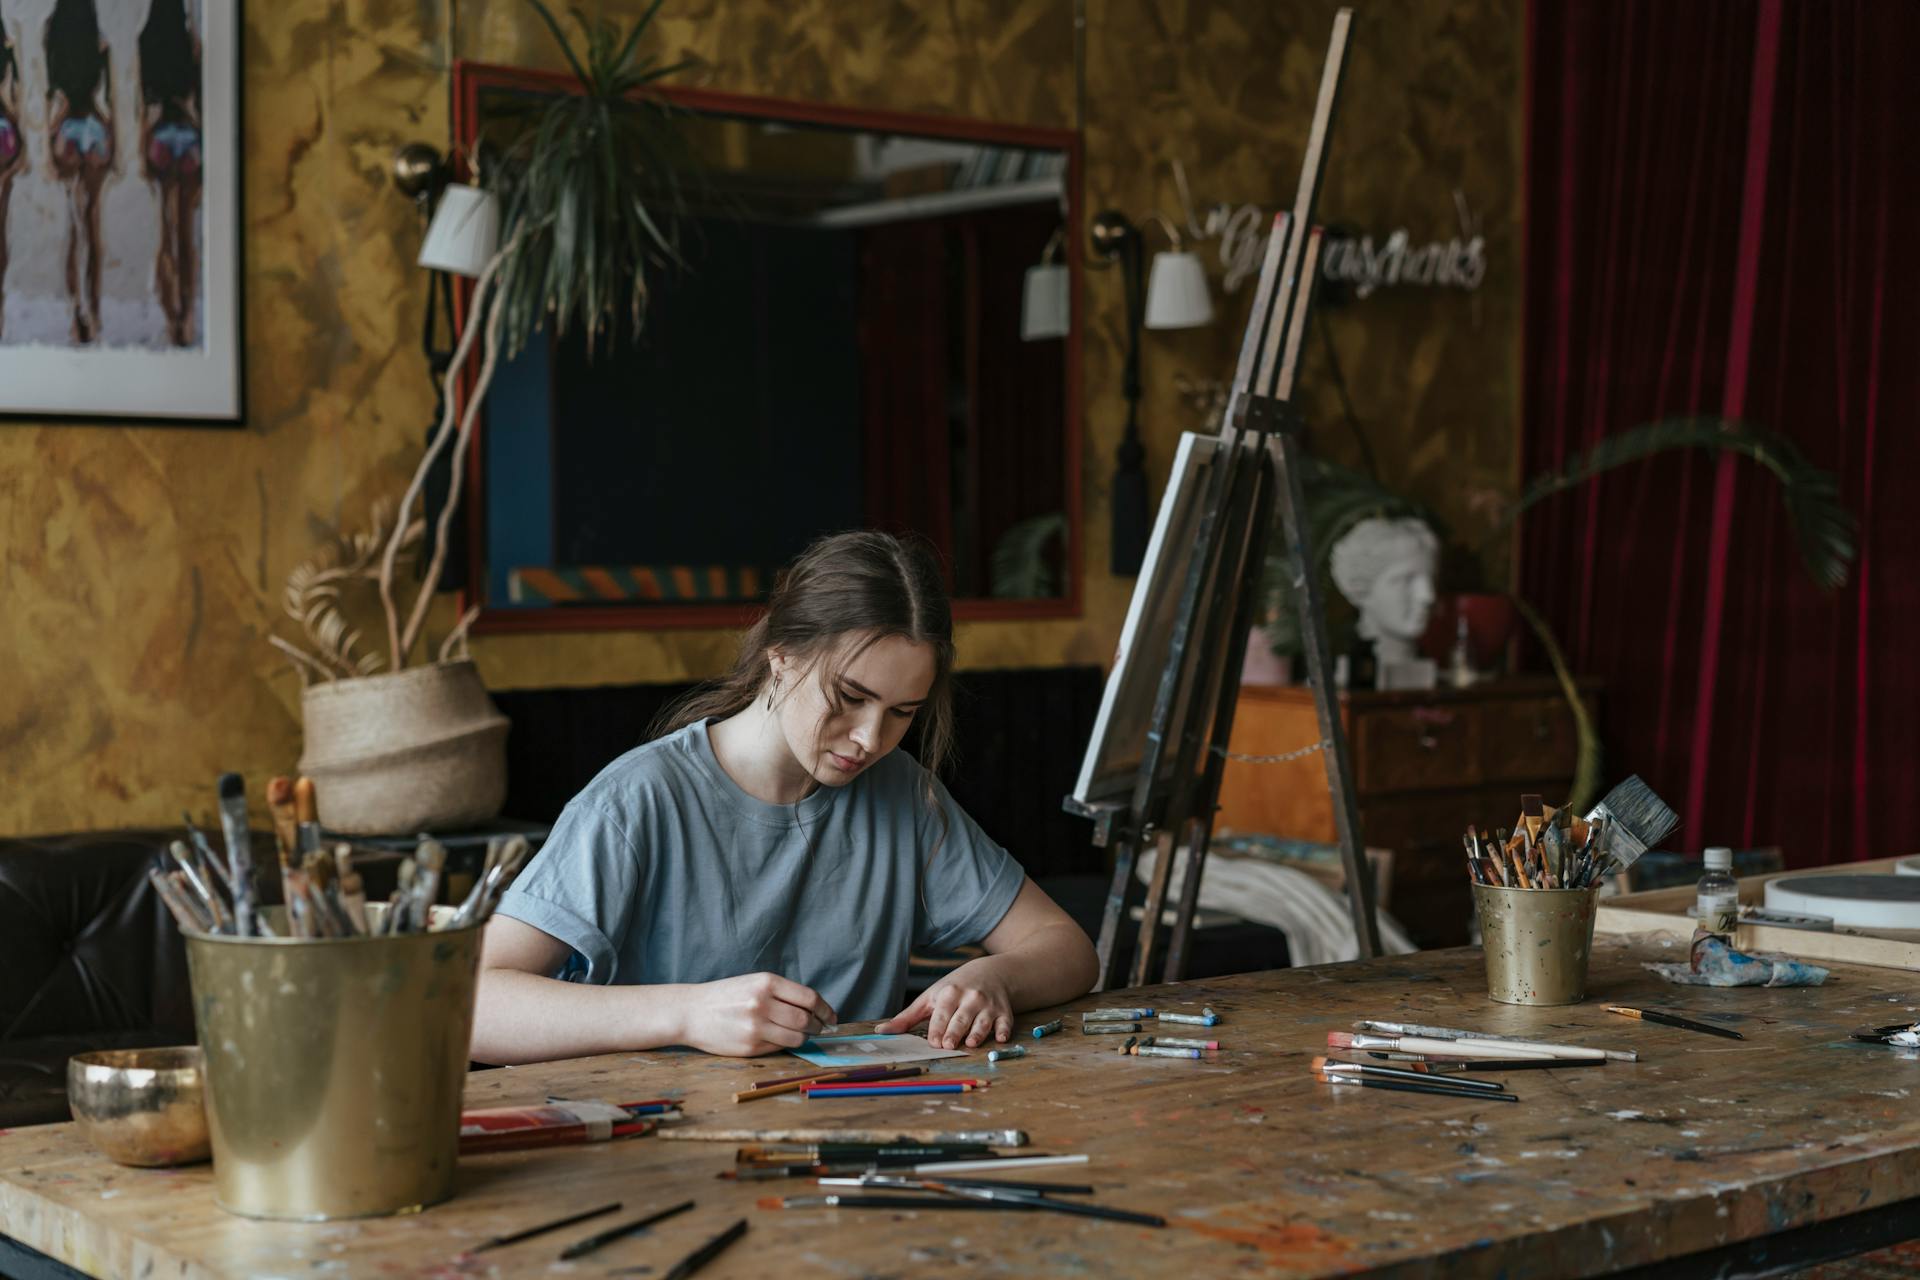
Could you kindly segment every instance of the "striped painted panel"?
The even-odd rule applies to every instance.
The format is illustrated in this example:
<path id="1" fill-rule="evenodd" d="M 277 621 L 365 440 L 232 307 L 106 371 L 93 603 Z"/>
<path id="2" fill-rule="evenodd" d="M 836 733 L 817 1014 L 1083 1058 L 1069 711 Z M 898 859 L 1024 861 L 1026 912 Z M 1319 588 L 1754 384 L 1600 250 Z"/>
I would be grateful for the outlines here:
<path id="1" fill-rule="evenodd" d="M 771 579 L 759 566 L 613 565 L 529 566 L 511 569 L 508 579 L 510 603 L 526 607 L 583 604 L 670 602 L 747 602 L 764 598 L 763 584 Z"/>

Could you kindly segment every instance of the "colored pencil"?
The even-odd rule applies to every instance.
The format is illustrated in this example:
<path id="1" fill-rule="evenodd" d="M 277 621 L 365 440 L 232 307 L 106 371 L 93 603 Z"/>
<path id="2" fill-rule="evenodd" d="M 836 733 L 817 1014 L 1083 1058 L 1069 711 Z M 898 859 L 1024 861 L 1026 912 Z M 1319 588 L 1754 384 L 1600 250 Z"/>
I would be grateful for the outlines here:
<path id="1" fill-rule="evenodd" d="M 944 1085 L 964 1085 L 984 1086 L 990 1083 L 987 1079 L 962 1077 L 943 1077 L 897 1081 L 856 1081 L 842 1082 L 836 1081 L 808 1083 L 800 1087 L 806 1089 L 828 1091 L 858 1088 L 872 1088 L 877 1089 L 922 1087 Z"/>
<path id="2" fill-rule="evenodd" d="M 733 1102 L 738 1103 L 791 1093 L 812 1084 L 833 1082 L 844 1083 L 905 1079 L 923 1074 L 926 1068 L 918 1066 L 899 1066 L 852 1069 L 794 1078 L 761 1084 L 733 1094 Z"/>
<path id="3" fill-rule="evenodd" d="M 1729 1029 L 1697 1021 L 1662 1011 L 1639 1009 L 1610 1005 L 1605 1007 L 1606 1011 L 1636 1019 L 1736 1040 L 1745 1040 L 1744 1034 Z"/>
<path id="4" fill-rule="evenodd" d="M 804 1083 L 835 1078 L 874 1075 L 902 1074 L 923 1071 L 923 1066 L 911 1064 L 872 1064 L 874 1065 L 822 1068 L 811 1072 L 790 1076 L 755 1080 L 748 1086 L 751 1091 L 780 1085 Z"/>
<path id="5" fill-rule="evenodd" d="M 897 1096 L 903 1097 L 971 1093 L 977 1087 L 965 1084 L 947 1085 L 916 1085 L 887 1089 L 852 1086 L 831 1090 L 801 1089 L 800 1094 L 804 1099 L 867 1098 Z"/>

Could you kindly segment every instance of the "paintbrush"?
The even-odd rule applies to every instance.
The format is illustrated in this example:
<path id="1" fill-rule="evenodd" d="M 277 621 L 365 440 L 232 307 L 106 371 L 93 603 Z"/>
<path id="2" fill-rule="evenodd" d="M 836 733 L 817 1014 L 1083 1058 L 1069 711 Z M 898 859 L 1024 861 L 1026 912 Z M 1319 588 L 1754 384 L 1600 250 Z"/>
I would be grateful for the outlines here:
<path id="1" fill-rule="evenodd" d="M 826 1163 L 855 1159 L 874 1161 L 893 1159 L 922 1160 L 958 1158 L 989 1158 L 991 1149 L 982 1144 L 933 1144 L 901 1143 L 897 1144 L 823 1143 L 819 1144 L 746 1144 L 736 1150 L 736 1163 L 746 1163 L 756 1161 L 798 1161 Z"/>
<path id="2" fill-rule="evenodd" d="M 1440 1039 L 1418 1036 L 1375 1035 L 1363 1033 L 1328 1032 L 1328 1047 L 1345 1050 L 1381 1049 L 1470 1058 L 1606 1058 L 1607 1051 L 1577 1046 L 1490 1039 Z"/>
<path id="3" fill-rule="evenodd" d="M 872 1143 L 978 1144 L 996 1147 L 1023 1147 L 1030 1141 L 1025 1131 L 1013 1129 L 955 1131 L 898 1128 L 886 1129 L 867 1129 L 806 1127 L 780 1130 L 681 1128 L 662 1130 L 661 1139 L 686 1141 L 718 1141 L 736 1143 Z"/>
<path id="4" fill-rule="evenodd" d="M 1620 870 L 1628 868 L 1643 854 L 1663 840 L 1678 825 L 1679 817 L 1637 776 L 1631 776 L 1613 788 L 1586 816 L 1587 822 L 1608 819 L 1609 852 Z"/>
<path id="5" fill-rule="evenodd" d="M 296 819 L 296 841 L 295 854 L 303 858 L 307 853 L 318 852 L 321 847 L 321 830 L 317 815 L 317 795 L 315 785 L 309 777 L 301 776 L 295 780 L 293 793 Z"/>
<path id="6" fill-rule="evenodd" d="M 293 779 L 283 775 L 270 779 L 265 793 L 275 832 L 278 857 L 283 874 L 292 864 L 298 841 Z"/>
<path id="7" fill-rule="evenodd" d="M 1606 1011 L 1636 1019 L 1726 1038 L 1744 1040 L 1744 1035 L 1730 1029 L 1692 1020 L 1669 1012 L 1608 1005 Z"/>
<path id="8" fill-rule="evenodd" d="M 1156 1227 L 1165 1227 L 1165 1219 L 1160 1216 L 1076 1201 L 1054 1200 L 1041 1193 L 989 1187 L 975 1182 L 952 1182 L 936 1179 L 924 1181 L 925 1188 L 962 1198 L 1008 1205 L 1018 1205 L 1077 1216 L 1092 1217 Z"/>
<path id="9" fill-rule="evenodd" d="M 412 899 L 411 894 L 416 874 L 414 859 L 405 856 L 398 867 L 396 873 L 396 885 L 385 920 L 385 932 L 391 935 L 407 932 L 410 926 L 409 913 Z"/>
<path id="10" fill-rule="evenodd" d="M 336 881 L 340 902 L 356 932 L 363 935 L 370 932 L 365 907 L 364 881 L 352 868 L 351 846 L 343 843 L 335 846 Z"/>
<path id="11" fill-rule="evenodd" d="M 254 935 L 254 897 L 252 885 L 253 868 L 244 779 L 238 772 L 225 772 L 218 779 L 219 813 L 225 846 L 229 889 L 232 894 L 236 935 L 243 937 Z"/>
<path id="12" fill-rule="evenodd" d="M 760 1181 L 793 1178 L 853 1177 L 879 1172 L 915 1172 L 931 1168 L 934 1163 L 957 1164 L 969 1169 L 994 1169 L 996 1163 L 987 1159 L 977 1162 L 969 1160 L 920 1164 L 904 1161 L 854 1159 L 815 1163 L 759 1162 L 735 1165 L 716 1174 L 716 1178 L 737 1181 Z"/>
<path id="13" fill-rule="evenodd" d="M 490 841 L 486 862 L 480 875 L 466 897 L 457 909 L 448 927 L 453 928 L 488 919 L 497 905 L 500 896 L 524 863 L 531 846 L 524 837 L 514 836 L 502 841 Z"/>
<path id="14" fill-rule="evenodd" d="M 980 1211 L 1034 1209 L 1039 1206 L 1001 1204 L 931 1195 L 849 1195 L 836 1193 L 824 1195 L 780 1196 L 763 1197 L 756 1202 L 758 1207 L 764 1210 L 819 1208 L 864 1208 L 912 1211 L 923 1209 L 948 1211 Z"/>
<path id="15" fill-rule="evenodd" d="M 1551 1051 L 1564 1047 L 1517 1037 L 1494 1038 L 1477 1031 L 1376 1019 L 1358 1019 L 1353 1024 L 1356 1029 L 1389 1035 L 1410 1036 L 1453 1041 L 1468 1040 L 1489 1044 L 1510 1043 L 1524 1052 L 1509 1055 L 1516 1057 L 1554 1056 Z M 1637 1062 L 1637 1052 L 1633 1050 L 1595 1050 L 1581 1049 L 1576 1052 L 1579 1057 L 1600 1057 L 1621 1061 Z M 1458 1057 L 1463 1055 L 1441 1052 L 1430 1056 L 1443 1057 Z"/>
<path id="16" fill-rule="evenodd" d="M 1474 1102 L 1488 1101 L 1517 1102 L 1518 1098 L 1514 1094 L 1470 1091 L 1447 1087 L 1437 1082 L 1430 1084 L 1378 1079 L 1344 1073 L 1329 1074 L 1324 1072 L 1313 1072 L 1314 1078 L 1322 1083 L 1343 1087 L 1355 1087 L 1427 1094 Z"/>
<path id="17" fill-rule="evenodd" d="M 178 865 L 180 875 L 184 884 L 201 906 L 202 912 L 212 923 L 207 932 L 227 932 L 226 926 L 228 918 L 222 899 L 201 873 L 196 861 L 184 842 L 172 841 L 167 850 Z"/>
<path id="18" fill-rule="evenodd" d="M 1463 1077 L 1449 1077 L 1438 1081 L 1433 1074 L 1420 1071 L 1353 1062 L 1321 1056 L 1313 1059 L 1312 1070 L 1330 1074 L 1348 1073 L 1368 1077 L 1411 1080 L 1420 1083 L 1445 1085 L 1471 1091 L 1504 1092 L 1506 1087 L 1499 1082 L 1476 1080 Z"/>
<path id="19" fill-rule="evenodd" d="M 181 893 L 173 880 L 156 868 L 148 868 L 148 878 L 156 893 L 172 915 L 183 932 L 210 933 L 209 923 L 201 917 L 190 903 L 189 896 Z"/>
<path id="20" fill-rule="evenodd" d="M 1036 1194 L 1057 1194 L 1092 1195 L 1096 1190 L 1091 1184 L 1059 1184 L 997 1179 L 985 1179 L 958 1177 L 944 1177 L 938 1181 L 958 1186 L 973 1186 L 1018 1191 Z M 863 1186 L 923 1189 L 932 1184 L 913 1175 L 869 1172 L 851 1176 L 821 1176 L 817 1181 L 819 1186 Z"/>
<path id="21" fill-rule="evenodd" d="M 447 855 L 446 847 L 436 840 L 426 839 L 419 844 L 415 856 L 416 873 L 409 904 L 410 922 L 414 931 L 426 931 L 431 924 L 432 908 L 435 902 Z"/>
<path id="22" fill-rule="evenodd" d="M 187 830 L 192 850 L 198 858 L 203 879 L 210 884 L 218 884 L 226 890 L 230 897 L 233 885 L 228 881 L 224 861 L 214 851 L 205 836 L 187 813 L 183 810 L 182 817 Z"/>
<path id="23" fill-rule="evenodd" d="M 1368 1056 L 1378 1059 L 1402 1062 L 1411 1070 L 1429 1072 L 1477 1071 L 1482 1072 L 1532 1069 L 1553 1070 L 1605 1066 L 1605 1059 L 1532 1058 L 1528 1059 L 1474 1059 L 1433 1057 L 1425 1055 L 1369 1051 Z"/>

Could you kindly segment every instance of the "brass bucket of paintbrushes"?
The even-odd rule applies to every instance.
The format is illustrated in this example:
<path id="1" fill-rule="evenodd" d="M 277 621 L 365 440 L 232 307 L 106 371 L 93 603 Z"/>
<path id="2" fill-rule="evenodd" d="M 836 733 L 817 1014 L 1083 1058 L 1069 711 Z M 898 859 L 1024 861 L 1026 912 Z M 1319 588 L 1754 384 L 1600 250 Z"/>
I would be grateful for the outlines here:
<path id="1" fill-rule="evenodd" d="M 278 907 L 264 912 L 280 937 L 186 936 L 197 1035 L 204 1054 L 206 1097 L 217 1203 L 230 1212 L 253 1218 L 312 1221 L 400 1213 L 445 1200 L 453 1193 L 461 1109 L 472 1027 L 481 926 L 381 937 L 293 938 Z M 376 927 L 385 906 L 367 905 Z M 437 907 L 436 924 L 452 908 Z"/>
<path id="2" fill-rule="evenodd" d="M 1481 928 L 1489 994 L 1497 1002 L 1524 1005 L 1568 1005 L 1584 1000 L 1596 916 L 1598 885 L 1579 889 L 1528 889 L 1473 883 L 1471 887 Z"/>

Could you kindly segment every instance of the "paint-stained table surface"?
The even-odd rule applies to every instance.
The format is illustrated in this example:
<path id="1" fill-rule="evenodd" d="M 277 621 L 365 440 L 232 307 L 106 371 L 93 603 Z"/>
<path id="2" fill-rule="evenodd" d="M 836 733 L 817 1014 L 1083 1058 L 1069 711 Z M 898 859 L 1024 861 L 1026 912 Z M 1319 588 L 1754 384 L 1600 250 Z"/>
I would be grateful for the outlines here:
<path id="1" fill-rule="evenodd" d="M 140 1172 L 97 1157 L 69 1124 L 0 1134 L 0 1232 L 100 1277 L 601 1276 L 617 1268 L 651 1267 L 654 1275 L 741 1215 L 751 1230 L 702 1276 L 1263 1275 L 1585 1276 L 1675 1257 L 1920 1196 L 1920 1059 L 1846 1038 L 1851 1028 L 1920 1016 L 1913 973 L 1839 966 L 1825 988 L 1716 990 L 1667 987 L 1639 966 L 1652 955 L 1611 939 L 1600 944 L 1587 1003 L 1554 1010 L 1490 1004 L 1477 951 L 1461 950 L 1157 987 L 1124 998 L 1178 1010 L 1210 1003 L 1225 1019 L 1214 1032 L 1228 1047 L 1208 1062 L 1119 1058 L 1114 1039 L 1068 1032 L 1028 1044 L 1030 1056 L 989 1067 L 983 1054 L 963 1065 L 997 1081 L 988 1092 L 955 1098 L 731 1103 L 730 1092 L 793 1061 L 727 1061 L 679 1051 L 626 1054 L 474 1074 L 469 1105 L 540 1101 L 548 1093 L 612 1099 L 682 1094 L 692 1126 L 1021 1127 L 1037 1152 L 1089 1152 L 1090 1166 L 1016 1176 L 1097 1183 L 1100 1202 L 1166 1214 L 1166 1230 L 1047 1214 L 759 1209 L 761 1195 L 811 1192 L 811 1182 L 731 1183 L 713 1176 L 733 1162 L 733 1145 L 647 1139 L 463 1160 L 456 1199 L 408 1218 L 307 1225 L 265 1224 L 229 1216 L 213 1205 L 209 1167 Z M 1639 1063 L 1507 1076 L 1519 1106 L 1367 1090 L 1332 1094 L 1307 1073 L 1328 1032 L 1367 1015 L 1638 1049 Z M 576 1264 L 553 1263 L 562 1244 L 616 1217 L 456 1262 L 463 1245 L 617 1198 L 632 1215 L 691 1195 L 698 1208 Z M 1731 1015 L 1745 1043 L 1634 1022 L 1603 1012 L 1602 1003 L 1662 1004 Z M 1122 1000 L 1091 996 L 1068 1011 Z"/>

